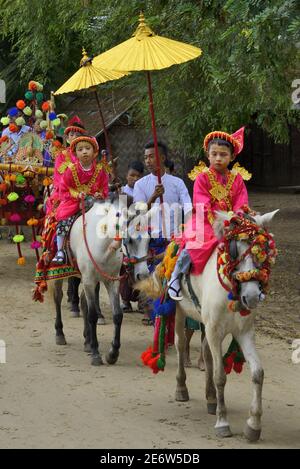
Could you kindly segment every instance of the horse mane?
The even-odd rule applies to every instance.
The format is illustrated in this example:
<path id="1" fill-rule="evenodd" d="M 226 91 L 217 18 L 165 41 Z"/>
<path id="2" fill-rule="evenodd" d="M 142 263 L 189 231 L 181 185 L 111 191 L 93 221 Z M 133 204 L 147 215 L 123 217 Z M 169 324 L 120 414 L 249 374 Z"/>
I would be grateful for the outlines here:
<path id="1" fill-rule="evenodd" d="M 151 275 L 145 279 L 139 281 L 134 284 L 134 288 L 139 290 L 147 294 L 147 297 L 154 299 L 160 297 L 163 293 L 163 289 L 161 281 L 159 275 L 159 270 L 160 264 L 159 264 Z"/>

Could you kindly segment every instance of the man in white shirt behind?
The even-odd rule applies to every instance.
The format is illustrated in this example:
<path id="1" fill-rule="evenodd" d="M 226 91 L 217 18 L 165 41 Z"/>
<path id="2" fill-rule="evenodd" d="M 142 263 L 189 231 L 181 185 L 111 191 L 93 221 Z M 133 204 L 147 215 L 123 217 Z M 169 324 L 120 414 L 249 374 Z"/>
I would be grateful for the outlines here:
<path id="1" fill-rule="evenodd" d="M 192 202 L 186 186 L 183 180 L 166 172 L 164 164 L 167 158 L 167 146 L 161 142 L 158 142 L 159 155 L 160 159 L 161 175 L 162 184 L 158 184 L 156 159 L 155 154 L 154 144 L 151 140 L 145 146 L 144 163 L 146 168 L 150 173 L 137 181 L 134 186 L 133 196 L 134 202 L 146 202 L 149 210 L 154 203 L 159 204 L 161 194 L 163 198 L 164 205 L 168 206 L 171 210 L 165 210 L 166 220 L 166 234 L 167 240 L 171 238 L 173 234 L 179 234 L 179 226 L 182 222 L 182 211 L 186 221 L 192 210 Z M 159 229 L 161 234 L 161 225 Z"/>
<path id="2" fill-rule="evenodd" d="M 166 173 L 164 164 L 167 158 L 167 146 L 161 142 L 158 142 L 162 184 L 158 184 L 157 171 L 154 144 L 152 140 L 145 145 L 144 163 L 146 168 L 150 173 L 137 181 L 134 186 L 133 198 L 135 202 L 146 202 L 149 210 L 153 204 L 160 204 L 160 196 L 163 196 L 165 227 L 165 231 L 163 228 L 162 218 L 160 213 L 158 219 L 151 221 L 151 237 L 149 247 L 156 256 L 164 252 L 173 234 L 177 235 L 180 234 L 180 224 L 187 219 L 192 212 L 192 203 L 186 186 L 183 181 L 179 178 Z M 140 302 L 143 306 L 144 312 L 144 316 L 143 320 L 144 324 L 151 324 L 151 301 L 140 295 Z M 148 267 L 150 272 L 156 267 L 154 263 Z M 184 220 L 181 218 L 184 213 Z M 162 236 L 163 232 L 165 237 Z"/>

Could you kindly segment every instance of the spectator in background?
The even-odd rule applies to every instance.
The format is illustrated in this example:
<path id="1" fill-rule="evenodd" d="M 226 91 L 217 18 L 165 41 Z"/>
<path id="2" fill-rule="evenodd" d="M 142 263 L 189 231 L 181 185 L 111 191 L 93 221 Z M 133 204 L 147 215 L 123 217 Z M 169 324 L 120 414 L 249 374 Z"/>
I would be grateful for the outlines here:
<path id="1" fill-rule="evenodd" d="M 126 178 L 127 182 L 127 183 L 124 187 L 123 185 L 121 192 L 126 194 L 133 198 L 134 184 L 135 186 L 136 181 L 143 177 L 144 171 L 144 166 L 142 162 L 138 161 L 134 161 L 130 163 L 129 162 L 128 169 Z"/>

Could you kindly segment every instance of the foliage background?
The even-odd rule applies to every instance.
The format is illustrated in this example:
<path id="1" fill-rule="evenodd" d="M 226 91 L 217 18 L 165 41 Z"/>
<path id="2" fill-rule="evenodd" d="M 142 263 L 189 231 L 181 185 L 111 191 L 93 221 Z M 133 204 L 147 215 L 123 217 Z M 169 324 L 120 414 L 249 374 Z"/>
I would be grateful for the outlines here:
<path id="1" fill-rule="evenodd" d="M 0 77 L 6 81 L 8 104 L 12 103 L 24 91 L 24 87 L 31 78 L 40 81 L 50 90 L 57 89 L 78 67 L 83 44 L 90 54 L 98 54 L 126 39 L 134 32 L 139 12 L 143 11 L 150 26 L 158 34 L 193 44 L 202 48 L 203 53 L 200 59 L 153 74 L 157 120 L 159 125 L 168 126 L 172 143 L 194 154 L 199 152 L 204 134 L 214 129 L 233 131 L 243 125 L 254 121 L 265 129 L 276 141 L 288 142 L 288 126 L 292 124 L 299 126 L 299 111 L 293 109 L 291 96 L 293 91 L 292 81 L 300 77 L 299 61 L 300 47 L 300 4 L 296 1 L 229 0 L 225 1 L 209 0 L 204 1 L 158 0 L 137 1 L 132 0 L 38 0 L 0 0 Z M 109 85 L 132 87 L 140 98 L 136 111 L 143 122 L 149 126 L 145 79 L 142 72 Z"/>

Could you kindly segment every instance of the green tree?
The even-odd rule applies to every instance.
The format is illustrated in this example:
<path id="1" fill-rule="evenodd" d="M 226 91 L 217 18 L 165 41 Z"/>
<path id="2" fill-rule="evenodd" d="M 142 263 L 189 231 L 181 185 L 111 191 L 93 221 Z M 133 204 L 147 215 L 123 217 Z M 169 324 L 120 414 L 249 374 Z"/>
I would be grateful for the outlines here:
<path id="1" fill-rule="evenodd" d="M 174 143 L 196 154 L 200 149 L 204 134 L 214 129 L 233 130 L 254 120 L 265 129 L 278 141 L 287 141 L 289 124 L 299 123 L 299 112 L 292 108 L 292 81 L 300 77 L 300 70 L 295 66 L 299 58 L 299 3 L 295 0 L 229 0 L 225 1 L 209 0 L 198 1 L 168 0 L 137 1 L 133 0 L 53 0 L 49 3 L 38 0 L 0 0 L 0 27 L 2 43 L 9 46 L 6 64 L 15 63 L 16 78 L 20 80 L 38 79 L 54 89 L 77 69 L 82 45 L 86 46 L 90 53 L 97 54 L 127 39 L 134 31 L 140 10 L 144 11 L 147 21 L 156 33 L 201 47 L 204 53 L 197 60 L 162 71 L 153 73 L 155 106 L 158 123 L 169 127 Z M 132 86 L 140 97 L 138 111 L 149 124 L 145 81 L 142 72 L 108 86 Z"/>

